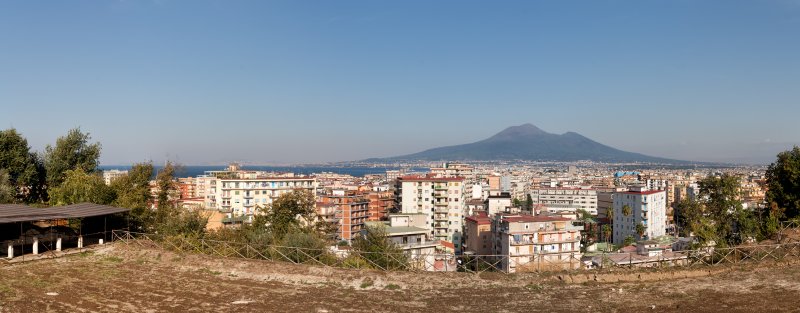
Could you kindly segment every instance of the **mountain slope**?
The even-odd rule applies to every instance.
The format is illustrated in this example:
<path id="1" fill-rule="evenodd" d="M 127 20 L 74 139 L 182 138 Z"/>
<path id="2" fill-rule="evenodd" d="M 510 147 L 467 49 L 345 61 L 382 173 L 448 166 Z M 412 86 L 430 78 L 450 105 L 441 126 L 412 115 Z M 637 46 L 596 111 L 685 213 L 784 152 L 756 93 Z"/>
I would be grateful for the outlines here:
<path id="1" fill-rule="evenodd" d="M 640 162 L 663 163 L 687 163 L 689 162 L 655 157 L 620 150 L 601 144 L 574 132 L 568 132 L 560 135 L 548 133 L 530 124 L 510 127 L 487 139 L 473 143 L 435 148 L 412 154 L 384 159 L 383 160 L 486 160 L 511 160 L 568 161 L 589 160 L 603 162 Z"/>

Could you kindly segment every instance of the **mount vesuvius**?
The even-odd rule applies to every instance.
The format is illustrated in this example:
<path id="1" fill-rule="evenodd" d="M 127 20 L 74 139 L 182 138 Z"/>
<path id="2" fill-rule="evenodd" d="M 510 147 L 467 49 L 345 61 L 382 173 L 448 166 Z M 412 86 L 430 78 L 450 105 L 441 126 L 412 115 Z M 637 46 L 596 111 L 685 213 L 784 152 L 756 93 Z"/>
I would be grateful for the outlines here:
<path id="1" fill-rule="evenodd" d="M 637 153 L 623 151 L 601 144 L 574 132 L 569 132 L 562 134 L 553 134 L 546 132 L 531 124 L 510 127 L 489 138 L 473 143 L 435 148 L 412 154 L 388 158 L 370 159 L 365 161 L 400 161 L 423 160 L 428 161 L 449 160 L 480 161 L 503 160 L 554 161 L 571 161 L 588 160 L 600 162 L 618 163 L 631 162 L 664 163 L 673 164 L 690 162 L 649 156 Z"/>

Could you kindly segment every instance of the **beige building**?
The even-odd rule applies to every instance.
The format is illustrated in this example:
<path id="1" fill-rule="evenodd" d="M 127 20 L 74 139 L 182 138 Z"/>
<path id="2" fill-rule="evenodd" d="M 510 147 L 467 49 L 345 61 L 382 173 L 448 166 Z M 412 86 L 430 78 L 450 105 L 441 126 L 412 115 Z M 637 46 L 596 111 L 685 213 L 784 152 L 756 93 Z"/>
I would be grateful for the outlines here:
<path id="1" fill-rule="evenodd" d="M 493 255 L 491 224 L 491 220 L 485 212 L 479 212 L 478 214 L 465 218 L 465 226 L 462 251 L 472 253 L 473 255 L 484 256 Z"/>
<path id="2" fill-rule="evenodd" d="M 573 225 L 570 219 L 557 217 L 521 215 L 508 215 L 498 214 L 494 220 L 492 227 L 494 238 L 493 244 L 495 252 L 500 258 L 499 263 L 500 269 L 510 273 L 525 271 L 574 269 L 582 267 L 580 247 L 580 232 L 583 227 Z"/>

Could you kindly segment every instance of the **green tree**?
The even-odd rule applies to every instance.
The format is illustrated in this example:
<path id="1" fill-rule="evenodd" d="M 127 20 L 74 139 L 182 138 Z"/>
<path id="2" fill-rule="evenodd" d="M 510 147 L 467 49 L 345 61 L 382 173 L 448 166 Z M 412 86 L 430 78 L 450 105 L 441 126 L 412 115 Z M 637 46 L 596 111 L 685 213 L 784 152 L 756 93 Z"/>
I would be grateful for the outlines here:
<path id="1" fill-rule="evenodd" d="M 113 204 L 114 206 L 131 209 L 130 213 L 133 230 L 144 231 L 146 227 L 152 223 L 153 212 L 149 205 L 153 202 L 151 194 L 149 182 L 153 172 L 153 165 L 150 163 L 139 163 L 133 165 L 128 174 L 111 181 L 111 187 L 117 196 Z"/>
<path id="2" fill-rule="evenodd" d="M 0 131 L 0 169 L 5 169 L 8 176 L 9 183 L 14 189 L 14 202 L 33 202 L 41 200 L 44 189 L 44 169 L 41 161 L 37 155 L 31 152 L 27 140 L 13 128 Z"/>
<path id="3" fill-rule="evenodd" d="M 638 235 L 640 239 L 643 239 L 644 235 L 646 231 L 646 227 L 642 224 L 641 223 L 637 223 L 635 226 L 635 230 Z"/>
<path id="4" fill-rule="evenodd" d="M 610 223 L 613 223 L 614 217 L 614 210 L 613 208 L 610 208 L 606 209 L 606 216 Z"/>
<path id="5" fill-rule="evenodd" d="M 604 235 L 605 240 L 607 244 L 607 246 L 610 242 L 612 231 L 612 226 L 608 224 L 604 224 L 602 228 L 602 231 Z"/>
<path id="6" fill-rule="evenodd" d="M 10 176 L 7 170 L 3 169 L 0 169 L 0 204 L 11 203 L 15 202 L 16 190 L 13 185 L 10 180 Z"/>
<path id="7" fill-rule="evenodd" d="M 386 270 L 395 269 L 403 269 L 407 267 L 408 263 L 408 256 L 394 243 L 387 237 L 386 227 L 383 224 L 375 226 L 368 226 L 363 235 L 356 237 L 352 244 L 354 250 L 362 259 L 367 260 L 370 265 Z"/>
<path id="8" fill-rule="evenodd" d="M 533 207 L 533 203 L 532 196 L 529 194 L 527 194 L 526 197 L 525 206 L 525 210 L 530 211 L 531 211 Z"/>
<path id="9" fill-rule="evenodd" d="M 782 152 L 777 155 L 777 159 L 774 163 L 770 164 L 766 172 L 766 177 L 767 191 L 764 197 L 771 208 L 772 203 L 776 204 L 780 209 L 784 210 L 785 217 L 790 218 L 794 218 L 800 216 L 800 147 L 794 146 L 792 150 Z M 773 212 L 778 212 L 778 209 L 772 209 Z"/>
<path id="10" fill-rule="evenodd" d="M 625 204 L 622 208 L 622 214 L 627 217 L 631 215 L 632 213 L 632 209 L 629 205 Z"/>
<path id="11" fill-rule="evenodd" d="M 267 207 L 259 214 L 255 216 L 253 223 L 255 227 L 263 227 L 267 229 L 275 239 L 282 240 L 284 235 L 291 232 L 297 232 L 310 231 L 316 225 L 309 225 L 310 221 L 315 221 L 315 200 L 314 196 L 310 191 L 301 189 L 296 189 L 279 196 L 274 200 L 272 204 Z"/>
<path id="12" fill-rule="evenodd" d="M 67 135 L 58 138 L 54 147 L 49 145 L 46 147 L 45 160 L 44 164 L 46 169 L 47 185 L 50 188 L 59 186 L 64 179 L 67 171 L 79 169 L 87 173 L 92 173 L 96 171 L 100 155 L 101 148 L 99 143 L 89 143 L 91 138 L 89 133 L 84 133 L 78 128 L 70 130 Z"/>
<path id="13" fill-rule="evenodd" d="M 517 207 L 518 208 L 522 207 L 522 203 L 519 199 L 515 198 L 512 201 L 512 203 L 513 207 Z"/>
<path id="14" fill-rule="evenodd" d="M 87 202 L 99 204 L 109 204 L 114 200 L 115 196 L 113 189 L 106 185 L 103 179 L 100 175 L 87 173 L 79 168 L 74 170 L 67 170 L 65 174 L 65 179 L 60 185 L 50 190 L 50 203 L 54 205 L 66 205 Z"/>
<path id="15" fill-rule="evenodd" d="M 628 236 L 624 238 L 623 244 L 624 246 L 628 246 L 633 244 L 636 242 L 635 238 L 631 235 Z"/>
<path id="16" fill-rule="evenodd" d="M 159 209 L 168 207 L 172 205 L 170 202 L 177 191 L 174 174 L 175 174 L 175 166 L 171 162 L 167 162 L 164 167 L 160 170 L 156 176 L 156 182 L 157 192 L 155 200 Z"/>

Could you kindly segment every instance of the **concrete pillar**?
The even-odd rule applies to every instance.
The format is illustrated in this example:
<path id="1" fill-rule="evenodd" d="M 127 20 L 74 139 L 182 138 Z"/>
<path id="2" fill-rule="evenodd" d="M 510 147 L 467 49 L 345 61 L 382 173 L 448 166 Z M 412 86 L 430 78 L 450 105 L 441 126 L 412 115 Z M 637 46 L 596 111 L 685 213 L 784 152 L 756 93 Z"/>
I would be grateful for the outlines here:
<path id="1" fill-rule="evenodd" d="M 7 246 L 7 257 L 8 259 L 12 259 L 14 256 L 14 249 L 13 244 L 10 240 L 6 242 Z"/>
<path id="2" fill-rule="evenodd" d="M 99 245 L 103 245 L 104 244 L 104 240 L 102 239 L 103 238 L 99 239 Z"/>
<path id="3" fill-rule="evenodd" d="M 78 241 L 78 249 L 83 248 L 83 237 L 81 236 L 79 236 Z"/>
<path id="4" fill-rule="evenodd" d="M 34 236 L 33 238 L 33 242 L 32 249 L 34 255 L 37 255 L 39 251 L 38 250 L 39 242 L 38 237 Z"/>
<path id="5" fill-rule="evenodd" d="M 58 237 L 56 243 L 56 251 L 61 251 L 62 249 L 62 238 L 60 237 Z"/>

